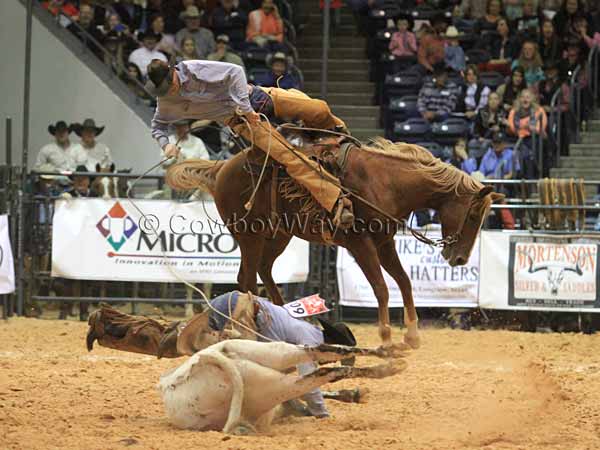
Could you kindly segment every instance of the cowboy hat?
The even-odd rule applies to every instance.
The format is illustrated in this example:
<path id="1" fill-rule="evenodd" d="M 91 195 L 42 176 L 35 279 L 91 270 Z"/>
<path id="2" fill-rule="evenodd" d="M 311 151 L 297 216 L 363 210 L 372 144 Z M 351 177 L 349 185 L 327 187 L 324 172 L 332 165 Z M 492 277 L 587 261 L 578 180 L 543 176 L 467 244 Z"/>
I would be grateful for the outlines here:
<path id="1" fill-rule="evenodd" d="M 182 12 L 180 17 L 183 19 L 190 18 L 200 18 L 201 14 L 199 10 L 196 6 L 192 5 L 187 7 L 185 11 Z"/>
<path id="2" fill-rule="evenodd" d="M 319 323 L 322 325 L 323 329 L 324 342 L 331 344 L 351 346 L 356 346 L 356 340 L 352 332 L 347 325 L 341 322 L 333 324 L 322 318 L 318 318 Z"/>
<path id="3" fill-rule="evenodd" d="M 145 85 L 145 88 L 150 95 L 154 97 L 161 97 L 167 94 L 171 86 L 173 78 L 172 73 L 174 68 L 169 66 L 167 63 L 158 59 L 153 59 L 147 67 L 147 72 L 148 80 Z"/>
<path id="4" fill-rule="evenodd" d="M 446 33 L 442 36 L 448 39 L 458 39 L 464 35 L 463 33 L 459 32 L 457 28 L 454 26 L 449 26 L 446 31 Z"/>
<path id="5" fill-rule="evenodd" d="M 216 42 L 221 42 L 227 44 L 231 43 L 230 42 L 230 39 L 228 35 L 224 34 L 221 34 L 216 37 Z"/>
<path id="6" fill-rule="evenodd" d="M 46 163 L 41 165 L 34 169 L 34 172 L 57 172 L 57 170 L 52 164 Z M 53 180 L 63 178 L 62 176 L 58 175 L 43 174 L 38 176 L 40 177 L 38 178 L 49 180 Z"/>
<path id="7" fill-rule="evenodd" d="M 97 127 L 95 123 L 94 119 L 89 118 L 84 120 L 83 124 L 77 123 L 73 124 L 72 127 L 76 134 L 81 137 L 82 132 L 86 129 L 90 129 L 94 130 L 96 136 L 100 135 L 103 131 L 105 127 Z"/>
<path id="8" fill-rule="evenodd" d="M 82 172 L 83 173 L 89 172 L 88 171 L 85 165 L 78 165 L 74 171 L 68 176 L 70 180 L 73 180 L 75 178 L 73 177 L 80 176 Z"/>
<path id="9" fill-rule="evenodd" d="M 73 130 L 72 125 L 67 126 L 66 122 L 61 120 L 62 121 L 57 121 L 55 125 L 50 124 L 48 127 L 48 131 L 51 135 L 55 136 L 57 132 L 68 131 L 70 134 Z"/>

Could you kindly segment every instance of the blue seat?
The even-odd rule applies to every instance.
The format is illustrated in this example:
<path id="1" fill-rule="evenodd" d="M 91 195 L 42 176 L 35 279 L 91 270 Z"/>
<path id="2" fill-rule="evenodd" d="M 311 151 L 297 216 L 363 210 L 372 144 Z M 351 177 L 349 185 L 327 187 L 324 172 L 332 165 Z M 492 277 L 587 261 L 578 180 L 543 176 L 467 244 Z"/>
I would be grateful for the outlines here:
<path id="1" fill-rule="evenodd" d="M 434 156 L 441 159 L 444 159 L 444 150 L 442 146 L 435 142 L 418 142 L 415 144 L 425 148 L 426 149 Z"/>
<path id="2" fill-rule="evenodd" d="M 417 95 L 422 85 L 421 77 L 417 74 L 412 72 L 400 72 L 398 73 L 386 75 L 384 84 L 383 95 L 383 99 L 386 100 L 392 97 L 400 97 L 406 95 Z"/>
<path id="3" fill-rule="evenodd" d="M 390 139 L 393 135 L 393 131 L 394 123 L 404 121 L 410 118 L 421 117 L 417 108 L 417 103 L 418 97 L 415 95 L 407 95 L 409 96 L 395 97 L 390 98 L 387 108 L 383 108 L 384 125 L 386 137 Z"/>
<path id="4" fill-rule="evenodd" d="M 264 49 L 257 46 L 248 49 L 242 53 L 242 58 L 247 67 L 265 66 L 267 58 L 270 53 L 268 49 Z"/>
<path id="5" fill-rule="evenodd" d="M 248 70 L 248 80 L 254 83 L 258 80 L 264 79 L 264 77 L 266 77 L 270 71 L 270 69 L 266 67 L 253 67 Z"/>
<path id="6" fill-rule="evenodd" d="M 402 122 L 395 122 L 393 130 L 393 139 L 397 141 L 402 141 L 412 143 L 429 140 L 430 126 L 427 121 L 421 118 L 412 118 Z"/>
<path id="7" fill-rule="evenodd" d="M 460 138 L 466 138 L 468 136 L 470 129 L 470 124 L 467 120 L 460 118 L 449 118 L 444 121 L 439 123 L 434 123 L 431 128 L 432 139 L 437 142 L 444 145 L 452 145 Z"/>

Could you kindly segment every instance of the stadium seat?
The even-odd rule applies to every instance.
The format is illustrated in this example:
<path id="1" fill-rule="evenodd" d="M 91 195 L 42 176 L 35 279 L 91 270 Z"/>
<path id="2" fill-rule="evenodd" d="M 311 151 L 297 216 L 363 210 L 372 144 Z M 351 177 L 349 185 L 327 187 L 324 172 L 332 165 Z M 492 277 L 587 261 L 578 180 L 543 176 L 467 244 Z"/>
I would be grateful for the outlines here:
<path id="1" fill-rule="evenodd" d="M 421 87 L 421 78 L 417 73 L 409 72 L 401 72 L 399 73 L 386 75 L 384 84 L 383 99 L 386 100 L 391 97 L 400 97 L 406 95 L 417 95 Z"/>
<path id="2" fill-rule="evenodd" d="M 411 13 L 413 20 L 420 20 L 424 21 L 426 20 L 430 21 L 441 13 L 443 13 L 450 22 L 452 15 L 452 10 L 442 11 L 438 8 L 434 8 L 428 5 L 419 5 L 411 11 Z"/>
<path id="3" fill-rule="evenodd" d="M 482 49 L 472 49 L 465 52 L 466 60 L 467 64 L 476 64 L 474 65 L 483 64 L 489 62 L 491 58 L 489 54 L 486 50 Z"/>
<path id="4" fill-rule="evenodd" d="M 253 67 L 248 70 L 248 79 L 250 82 L 254 82 L 263 78 L 270 72 L 270 69 L 266 67 Z"/>
<path id="5" fill-rule="evenodd" d="M 440 123 L 434 123 L 431 128 L 431 134 L 434 141 L 444 145 L 452 145 L 460 138 L 465 138 L 469 135 L 470 125 L 467 120 L 460 118 L 449 118 Z"/>
<path id="6" fill-rule="evenodd" d="M 444 150 L 442 146 L 435 142 L 418 142 L 415 144 L 425 148 L 426 149 L 434 156 L 441 159 L 447 159 L 443 157 L 445 156 Z"/>
<path id="7" fill-rule="evenodd" d="M 255 66 L 263 67 L 266 65 L 266 61 L 267 57 L 270 53 L 268 49 L 264 49 L 259 47 L 252 47 L 242 53 L 242 58 L 247 67 L 257 67 Z"/>
<path id="8" fill-rule="evenodd" d="M 396 97 L 390 98 L 387 108 L 383 108 L 384 125 L 386 138 L 390 138 L 393 134 L 394 123 L 401 122 L 414 117 L 420 117 L 417 107 L 417 95 L 407 95 L 409 96 Z"/>
<path id="9" fill-rule="evenodd" d="M 491 71 L 489 72 L 484 72 L 480 73 L 479 78 L 480 82 L 494 91 L 501 85 L 505 82 L 505 77 L 498 72 Z"/>
<path id="10" fill-rule="evenodd" d="M 393 136 L 394 140 L 414 143 L 427 140 L 429 136 L 430 126 L 426 120 L 421 118 L 412 118 L 402 122 L 396 122 L 394 125 L 394 131 Z"/>

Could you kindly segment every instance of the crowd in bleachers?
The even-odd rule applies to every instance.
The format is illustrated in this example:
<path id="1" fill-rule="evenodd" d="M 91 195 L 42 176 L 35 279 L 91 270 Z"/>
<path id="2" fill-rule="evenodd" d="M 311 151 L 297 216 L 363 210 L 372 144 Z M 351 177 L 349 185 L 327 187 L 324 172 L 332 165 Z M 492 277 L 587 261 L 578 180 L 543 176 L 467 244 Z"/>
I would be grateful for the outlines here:
<path id="1" fill-rule="evenodd" d="M 600 43 L 600 1 L 578 0 L 349 0 L 361 32 L 368 37 L 368 54 L 371 61 L 371 77 L 377 87 L 374 101 L 381 106 L 382 125 L 388 138 L 418 143 L 469 173 L 492 178 L 494 174 L 510 177 L 536 178 L 548 174 L 548 169 L 556 164 L 548 127 L 550 113 L 562 112 L 564 127 L 580 126 L 570 114 L 570 85 L 572 80 L 583 92 L 582 122 L 586 120 L 592 109 L 591 95 L 586 95 L 588 83 L 585 67 L 589 50 Z M 494 165 L 506 164 L 507 156 L 493 157 L 493 149 L 501 147 L 510 149 L 510 169 L 495 170 Z M 458 139 L 464 139 L 466 150 L 458 155 L 452 150 Z M 538 166 L 538 150 L 542 145 L 542 172 Z M 577 66 L 581 69 L 573 81 Z"/>
<path id="2" fill-rule="evenodd" d="M 301 87 L 302 75 L 295 65 L 296 51 L 289 37 L 295 35 L 294 27 L 290 21 L 292 9 L 287 0 L 63 0 L 47 0 L 41 2 L 42 6 L 54 15 L 59 17 L 59 21 L 81 40 L 86 40 L 90 50 L 112 68 L 136 94 L 152 103 L 142 88 L 146 75 L 146 67 L 152 59 L 160 59 L 173 64 L 186 60 L 201 59 L 227 62 L 240 65 L 246 69 L 248 78 L 254 83 L 266 87 L 277 86 L 277 80 L 281 76 L 286 87 Z M 96 43 L 108 50 L 103 52 Z"/>

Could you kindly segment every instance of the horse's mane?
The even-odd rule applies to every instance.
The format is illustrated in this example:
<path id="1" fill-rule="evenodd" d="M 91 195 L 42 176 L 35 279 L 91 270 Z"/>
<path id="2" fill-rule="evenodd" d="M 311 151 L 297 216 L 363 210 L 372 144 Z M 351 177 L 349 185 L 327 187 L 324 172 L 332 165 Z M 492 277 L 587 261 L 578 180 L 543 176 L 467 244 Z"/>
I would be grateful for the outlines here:
<path id="1" fill-rule="evenodd" d="M 417 145 L 399 142 L 395 143 L 382 138 L 375 138 L 370 145 L 364 145 L 360 148 L 367 152 L 381 155 L 406 162 L 406 169 L 416 170 L 422 175 L 428 178 L 430 182 L 434 184 L 440 192 L 447 193 L 453 191 L 458 195 L 477 193 L 483 186 L 482 184 L 467 174 L 433 156 L 429 151 L 424 148 Z"/>

